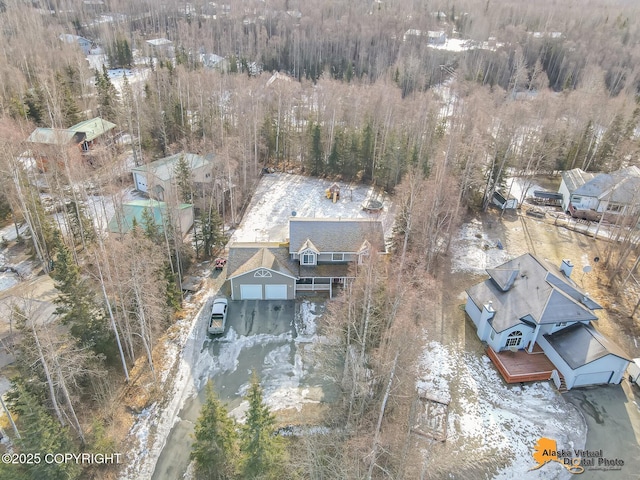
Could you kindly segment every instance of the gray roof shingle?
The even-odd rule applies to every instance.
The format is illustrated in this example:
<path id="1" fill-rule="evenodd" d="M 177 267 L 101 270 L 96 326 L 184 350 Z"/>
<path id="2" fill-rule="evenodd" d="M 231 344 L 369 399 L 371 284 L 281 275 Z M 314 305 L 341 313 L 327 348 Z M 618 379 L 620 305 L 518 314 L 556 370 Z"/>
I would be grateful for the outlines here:
<path id="1" fill-rule="evenodd" d="M 556 333 L 544 336 L 549 343 L 573 370 L 592 362 L 609 354 L 617 356 L 625 360 L 629 360 L 628 356 L 614 343 L 602 335 L 591 325 L 579 324 L 575 324 Z"/>
<path id="2" fill-rule="evenodd" d="M 490 300 L 495 311 L 492 321 L 492 326 L 497 333 L 522 323 L 522 318 L 540 324 L 598 320 L 591 310 L 603 308 L 577 287 L 556 268 L 528 253 L 507 262 L 496 269 L 487 270 L 491 278 L 468 289 L 467 293 L 479 308 Z M 515 269 L 518 273 L 513 275 Z"/>
<path id="3" fill-rule="evenodd" d="M 290 246 L 289 253 L 298 253 L 303 247 L 307 240 L 311 241 L 316 248 L 321 252 L 355 253 L 361 250 L 365 240 L 380 251 L 384 251 L 384 236 L 381 222 L 367 219 L 341 219 L 299 218 L 291 217 L 289 223 Z"/>

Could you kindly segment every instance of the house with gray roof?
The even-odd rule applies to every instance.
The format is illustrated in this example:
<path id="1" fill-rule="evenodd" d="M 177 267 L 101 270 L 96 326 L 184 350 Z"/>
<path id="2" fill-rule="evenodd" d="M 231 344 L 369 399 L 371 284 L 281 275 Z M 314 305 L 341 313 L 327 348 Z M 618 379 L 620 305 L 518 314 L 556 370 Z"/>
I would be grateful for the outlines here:
<path id="1" fill-rule="evenodd" d="M 227 277 L 230 283 L 233 300 L 256 299 L 293 299 L 300 292 L 328 292 L 331 298 L 335 290 L 354 280 L 357 273 L 357 268 L 372 251 L 384 252 L 384 236 L 381 222 L 369 219 L 301 218 L 291 217 L 289 221 L 289 241 L 281 243 L 235 243 L 231 245 L 227 265 Z"/>
<path id="2" fill-rule="evenodd" d="M 197 199 L 203 197 L 206 186 L 213 182 L 213 153 L 204 156 L 191 153 L 179 153 L 131 169 L 136 190 L 146 193 L 152 198 L 162 201 L 167 201 L 178 198 L 177 175 L 177 168 L 180 161 L 185 161 L 190 173 L 196 205 L 197 207 Z"/>
<path id="3" fill-rule="evenodd" d="M 567 388 L 597 384 L 620 383 L 629 361 L 622 351 L 593 327 L 592 323 L 598 320 L 595 311 L 603 308 L 570 279 L 573 267 L 569 260 L 563 260 L 559 268 L 531 254 L 527 253 L 493 269 L 487 269 L 489 278 L 467 290 L 468 297 L 465 310 L 476 327 L 478 336 L 493 352 L 525 350 L 529 353 L 534 353 L 534 347 L 538 345 L 557 369 L 558 387 L 561 375 Z"/>
<path id="4" fill-rule="evenodd" d="M 611 173 L 602 173 L 596 174 L 575 169 L 563 173 L 559 193 L 563 194 L 563 210 L 569 212 L 572 216 L 589 220 L 598 220 L 602 219 L 614 223 L 619 222 L 621 218 L 628 224 L 630 222 L 637 223 L 637 218 L 640 211 L 640 169 L 635 166 L 630 166 Z"/>

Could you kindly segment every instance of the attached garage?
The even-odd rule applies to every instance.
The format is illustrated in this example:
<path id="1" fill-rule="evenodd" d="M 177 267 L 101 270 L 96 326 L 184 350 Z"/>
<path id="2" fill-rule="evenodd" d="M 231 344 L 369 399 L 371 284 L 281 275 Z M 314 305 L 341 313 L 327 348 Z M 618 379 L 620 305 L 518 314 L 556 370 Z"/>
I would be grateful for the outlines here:
<path id="1" fill-rule="evenodd" d="M 263 289 L 262 285 L 252 285 L 240 284 L 240 300 L 263 300 L 263 295 L 262 291 Z"/>
<path id="2" fill-rule="evenodd" d="M 589 323 L 578 323 L 552 334 L 548 334 L 538 338 L 538 342 L 547 356 L 563 376 L 568 389 L 593 385 L 614 384 L 619 384 L 629 363 L 627 355 L 615 344 L 601 334 Z"/>
<path id="3" fill-rule="evenodd" d="M 265 292 L 264 299 L 271 300 L 278 300 L 287 299 L 287 291 L 288 289 L 286 284 L 282 284 L 270 285 L 268 284 L 264 286 Z"/>
<path id="4" fill-rule="evenodd" d="M 230 283 L 232 300 L 290 300 L 295 299 L 296 291 L 296 277 L 285 265 L 288 255 L 286 249 L 273 248 L 278 254 L 278 249 L 282 251 L 282 258 L 276 258 L 274 251 L 267 248 L 243 247 L 234 245 L 230 250 L 227 266 L 230 273 L 228 278 Z"/>
<path id="5" fill-rule="evenodd" d="M 592 385 L 607 384 L 614 375 L 614 371 L 606 371 L 604 372 L 600 372 L 580 374 L 575 377 L 575 381 L 573 387 L 576 387 Z"/>

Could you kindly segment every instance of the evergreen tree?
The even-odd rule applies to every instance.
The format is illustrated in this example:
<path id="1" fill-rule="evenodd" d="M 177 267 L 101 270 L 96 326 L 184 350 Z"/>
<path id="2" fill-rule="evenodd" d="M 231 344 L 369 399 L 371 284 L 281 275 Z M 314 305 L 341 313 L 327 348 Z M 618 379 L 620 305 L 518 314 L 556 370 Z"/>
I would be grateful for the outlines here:
<path id="1" fill-rule="evenodd" d="M 246 420 L 241 433 L 241 449 L 243 462 L 242 467 L 242 479 L 277 479 L 286 478 L 284 465 L 286 460 L 286 453 L 281 437 L 275 437 L 275 417 L 263 402 L 263 392 L 257 374 L 253 371 L 250 386 L 246 399 L 249 403 Z"/>
<path id="2" fill-rule="evenodd" d="M 51 275 L 60 294 L 54 301 L 57 306 L 55 313 L 61 316 L 62 322 L 66 325 L 70 325 L 70 332 L 81 346 L 89 346 L 97 353 L 106 355 L 110 360 L 116 358 L 115 345 L 112 331 L 108 328 L 104 311 L 99 307 L 95 297 L 85 279 L 81 277 L 80 270 L 69 250 L 58 235 L 56 243 L 57 256 L 55 262 L 55 267 Z"/>
<path id="3" fill-rule="evenodd" d="M 144 236 L 148 238 L 154 242 L 154 243 L 158 243 L 161 239 L 161 229 L 157 224 L 153 212 L 151 208 L 144 208 L 142 212 L 141 219 L 142 227 L 144 232 Z"/>
<path id="4" fill-rule="evenodd" d="M 321 175 L 323 171 L 323 150 L 321 142 L 321 132 L 319 124 L 315 123 L 311 128 L 312 135 L 311 146 L 311 159 L 312 163 L 311 168 L 311 175 L 316 176 Z"/>
<path id="5" fill-rule="evenodd" d="M 211 213 L 202 212 L 198 221 L 199 225 L 194 234 L 196 236 L 195 241 L 198 247 L 195 255 L 199 256 L 201 251 L 205 258 L 211 257 L 216 247 L 223 247 L 226 243 L 226 238 L 223 232 L 223 228 L 222 221 L 217 211 L 211 211 Z"/>
<path id="6" fill-rule="evenodd" d="M 193 203 L 192 180 L 192 170 L 184 155 L 181 155 L 177 163 L 174 168 L 174 172 L 178 189 L 179 197 L 181 202 L 190 204 Z"/>
<path id="7" fill-rule="evenodd" d="M 96 86 L 98 97 L 98 107 L 100 115 L 103 119 L 113 122 L 117 122 L 118 100 L 118 94 L 117 90 L 111 81 L 109 77 L 107 69 L 105 65 L 103 65 L 102 73 L 96 72 Z"/>
<path id="8" fill-rule="evenodd" d="M 80 465 L 73 462 L 49 463 L 44 460 L 44 454 L 58 454 L 73 453 L 75 449 L 68 430 L 60 425 L 47 411 L 36 396 L 27 387 L 23 380 L 17 378 L 12 380 L 12 390 L 8 396 L 9 406 L 18 419 L 17 424 L 21 437 L 16 443 L 20 454 L 37 454 L 41 456 L 41 461 L 30 464 L 26 463 L 5 466 L 10 468 L 9 475 L 4 477 L 5 469 L 0 467 L 0 478 L 43 480 L 68 480 L 79 478 L 81 471 Z"/>
<path id="9" fill-rule="evenodd" d="M 238 467 L 239 447 L 235 423 L 228 415 L 227 411 L 215 394 L 212 384 L 210 381 L 206 386 L 206 398 L 194 430 L 194 441 L 190 456 L 195 462 L 196 479 L 221 480 L 234 478 Z"/>
<path id="10" fill-rule="evenodd" d="M 70 229 L 76 244 L 87 242 L 95 239 L 95 233 L 93 223 L 90 217 L 85 212 L 85 208 L 84 204 L 73 201 L 69 201 L 66 205 L 67 212 L 69 215 Z"/>

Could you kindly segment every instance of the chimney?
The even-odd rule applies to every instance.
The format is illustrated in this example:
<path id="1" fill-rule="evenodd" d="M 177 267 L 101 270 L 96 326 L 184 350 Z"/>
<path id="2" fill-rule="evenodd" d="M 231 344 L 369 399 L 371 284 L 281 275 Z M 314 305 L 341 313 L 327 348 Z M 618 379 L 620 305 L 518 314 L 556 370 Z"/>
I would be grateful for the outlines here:
<path id="1" fill-rule="evenodd" d="M 573 265 L 570 260 L 566 259 L 563 259 L 560 267 L 560 271 L 567 277 L 570 277 L 573 269 Z"/>
<path id="2" fill-rule="evenodd" d="M 481 313 L 481 318 L 480 316 L 481 323 L 493 318 L 495 311 L 492 306 L 492 301 L 489 301 L 488 303 L 483 306 L 483 309 Z"/>

